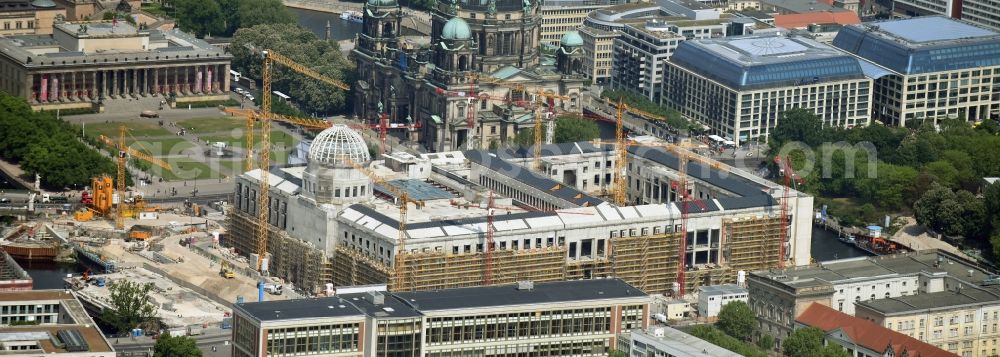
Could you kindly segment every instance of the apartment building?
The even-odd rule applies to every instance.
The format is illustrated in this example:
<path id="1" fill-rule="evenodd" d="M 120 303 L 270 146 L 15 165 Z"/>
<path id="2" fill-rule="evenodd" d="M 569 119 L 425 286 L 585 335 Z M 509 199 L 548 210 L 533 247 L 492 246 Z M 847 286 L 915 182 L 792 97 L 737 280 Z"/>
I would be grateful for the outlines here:
<path id="1" fill-rule="evenodd" d="M 765 140 L 785 110 L 803 108 L 810 110 L 822 118 L 825 126 L 868 126 L 872 100 L 872 82 L 859 60 L 835 48 L 805 37 L 778 33 L 769 33 L 731 38 L 688 40 L 679 45 L 667 62 L 661 104 L 676 108 L 684 115 L 709 127 L 709 132 L 734 141 L 738 145 L 743 142 Z"/>
<path id="2" fill-rule="evenodd" d="M 1000 339 L 1000 292 L 994 288 L 982 288 L 974 284 L 968 284 L 954 290 L 888 299 L 858 302 L 855 316 L 869 320 L 884 327 L 927 342 L 947 351 L 965 357 L 982 356 L 982 357 L 998 355 L 997 339 Z"/>
<path id="3" fill-rule="evenodd" d="M 989 272 L 950 253 L 932 250 L 887 256 L 854 258 L 824 262 L 812 266 L 793 268 L 780 271 L 759 271 L 749 273 L 747 281 L 749 296 L 748 303 L 757 316 L 762 333 L 780 339 L 787 337 L 793 329 L 795 319 L 815 302 L 850 315 L 861 313 L 857 310 L 861 303 L 876 301 L 890 301 L 956 290 L 968 281 L 980 282 L 991 276 Z M 922 339 L 918 334 L 915 338 Z"/>
<path id="4" fill-rule="evenodd" d="M 936 120 L 948 118 L 973 121 L 1000 116 L 1000 93 L 996 90 L 1000 79 L 1000 33 L 992 31 L 963 22 L 939 16 L 859 24 L 843 28 L 834 39 L 833 45 L 877 65 L 871 75 L 874 80 L 873 118 L 887 124 L 902 126 L 913 120 Z"/>
<path id="5" fill-rule="evenodd" d="M 874 323 L 868 320 L 855 317 L 820 304 L 812 304 L 801 314 L 797 318 L 795 323 L 796 328 L 813 327 L 823 330 L 826 334 L 825 338 L 828 344 L 837 344 L 846 349 L 851 357 L 911 356 L 928 357 L 954 357 L 954 354 L 905 334 L 900 333 Z"/>
<path id="6" fill-rule="evenodd" d="M 541 31 L 541 44 L 553 47 L 558 47 L 561 37 L 567 32 L 575 30 L 583 24 L 585 18 L 593 11 L 607 7 L 625 3 L 627 1 L 621 0 L 551 0 L 543 3 L 541 7 L 542 18 Z"/>
<path id="7" fill-rule="evenodd" d="M 601 279 L 537 284 L 522 281 L 518 284 L 399 293 L 371 291 L 314 299 L 234 304 L 234 356 L 284 356 L 318 354 L 329 356 L 416 356 L 441 357 L 479 355 L 504 356 L 604 356 L 618 347 L 618 334 L 648 327 L 650 296 L 619 279 Z"/>

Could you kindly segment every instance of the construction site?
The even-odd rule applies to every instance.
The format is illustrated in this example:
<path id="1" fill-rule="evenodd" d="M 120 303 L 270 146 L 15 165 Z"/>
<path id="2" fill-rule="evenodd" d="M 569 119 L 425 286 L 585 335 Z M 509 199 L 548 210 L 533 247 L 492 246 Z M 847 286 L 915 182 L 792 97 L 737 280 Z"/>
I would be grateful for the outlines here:
<path id="1" fill-rule="evenodd" d="M 251 267 L 287 281 L 313 294 L 331 293 L 335 286 L 386 284 L 393 292 L 501 284 L 523 280 L 550 281 L 619 277 L 648 293 L 684 297 L 701 286 L 736 282 L 739 272 L 809 264 L 812 198 L 794 189 L 794 181 L 780 185 L 693 153 L 687 146 L 648 138 L 620 138 L 617 142 L 587 142 L 553 145 L 540 144 L 529 150 L 471 150 L 416 155 L 403 152 L 385 153 L 373 161 L 362 136 L 349 126 L 327 124 L 311 126 L 323 130 L 309 144 L 306 165 L 250 170 L 236 178 L 232 211 L 227 218 L 228 232 L 221 244 L 250 259 Z M 304 120 L 272 116 L 273 120 L 308 125 Z M 621 113 L 631 109 L 619 103 L 619 124 Z"/>

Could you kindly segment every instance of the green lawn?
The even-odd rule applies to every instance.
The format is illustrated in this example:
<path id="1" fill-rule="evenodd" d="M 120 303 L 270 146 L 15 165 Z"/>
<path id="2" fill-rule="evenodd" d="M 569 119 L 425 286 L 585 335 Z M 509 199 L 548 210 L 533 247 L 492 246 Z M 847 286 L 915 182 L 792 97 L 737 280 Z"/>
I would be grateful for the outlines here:
<path id="1" fill-rule="evenodd" d="M 171 158 L 165 160 L 174 168 L 170 171 L 166 171 L 161 169 L 153 168 L 153 175 L 160 175 L 164 180 L 169 181 L 191 180 L 198 179 L 217 178 L 222 176 L 217 171 L 213 170 L 205 163 L 185 158 Z"/>
<path id="2" fill-rule="evenodd" d="M 180 155 L 194 152 L 188 149 L 196 148 L 196 145 L 181 137 L 174 137 L 170 138 L 134 141 L 126 140 L 132 149 L 147 153 L 157 157 L 161 157 L 171 155 Z"/>
<path id="3" fill-rule="evenodd" d="M 168 15 L 167 10 L 163 8 L 160 4 L 154 3 L 149 3 L 145 4 L 142 4 L 141 9 L 154 15 L 163 17 Z"/>
<path id="4" fill-rule="evenodd" d="M 282 148 L 280 147 L 291 148 L 296 143 L 296 139 L 290 135 L 280 130 L 271 130 L 271 137 L 272 149 Z M 210 135 L 200 137 L 201 140 L 208 142 L 225 142 L 228 146 L 242 148 L 245 146 L 246 137 L 239 136 L 241 137 L 230 136 Z M 260 132 L 259 130 L 255 132 L 255 144 L 260 144 L 259 136 Z"/>
<path id="5" fill-rule="evenodd" d="M 107 136 L 113 140 L 117 140 L 119 133 L 119 128 L 123 123 L 128 129 L 126 133 L 126 141 L 132 141 L 131 138 L 140 139 L 141 140 L 148 137 L 163 136 L 171 135 L 171 132 L 159 126 L 157 121 L 130 122 L 125 123 L 120 122 L 100 123 L 92 123 L 86 124 L 84 128 L 86 136 L 95 137 L 102 135 Z"/>
<path id="6" fill-rule="evenodd" d="M 197 118 L 189 119 L 177 122 L 177 124 L 192 133 L 197 134 L 213 133 L 231 131 L 235 129 L 240 129 L 240 136 L 246 128 L 246 119 L 241 117 L 230 116 L 224 117 L 215 117 Z"/>

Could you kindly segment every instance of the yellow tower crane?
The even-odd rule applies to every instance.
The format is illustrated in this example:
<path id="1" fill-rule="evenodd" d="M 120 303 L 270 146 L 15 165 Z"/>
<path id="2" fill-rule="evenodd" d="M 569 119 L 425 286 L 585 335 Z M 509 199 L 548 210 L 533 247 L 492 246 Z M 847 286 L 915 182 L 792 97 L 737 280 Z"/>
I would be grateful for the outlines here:
<path id="1" fill-rule="evenodd" d="M 506 81 L 487 76 L 482 76 L 475 74 L 468 74 L 466 79 L 475 80 L 479 83 L 486 83 L 501 86 L 512 90 L 534 95 L 535 110 L 534 131 L 534 143 L 532 168 L 536 171 L 541 171 L 541 153 L 543 117 L 541 109 L 543 103 L 542 98 L 565 100 L 571 99 L 567 96 L 546 93 L 542 88 L 538 88 L 530 90 L 523 84 L 515 82 Z"/>
<path id="2" fill-rule="evenodd" d="M 424 201 L 411 199 L 409 195 L 405 190 L 399 189 L 385 180 L 363 165 L 344 156 L 340 159 L 349 164 L 354 168 L 369 177 L 375 184 L 379 184 L 398 198 L 399 214 L 398 237 L 398 249 L 394 256 L 394 274 L 396 279 L 393 290 L 398 291 L 403 291 L 408 290 L 408 283 L 411 279 L 407 275 L 408 272 L 405 267 L 406 241 L 406 227 L 408 206 L 412 203 L 416 207 L 424 207 Z"/>
<path id="3" fill-rule="evenodd" d="M 253 149 L 253 139 L 252 132 L 254 121 L 260 120 L 261 135 L 260 166 L 261 172 L 260 185 L 258 197 L 258 217 L 256 230 L 257 250 L 258 255 L 256 268 L 263 273 L 263 262 L 267 252 L 267 227 L 269 223 L 269 182 L 271 113 L 271 87 L 273 68 L 273 64 L 277 63 L 305 75 L 344 90 L 349 90 L 350 86 L 340 81 L 325 76 L 309 68 L 299 64 L 282 55 L 270 50 L 263 50 L 262 55 L 262 89 L 260 113 L 248 117 L 248 121 L 247 162 L 252 161 Z"/>
<path id="4" fill-rule="evenodd" d="M 125 182 L 126 164 L 129 157 L 142 160 L 168 170 L 172 169 L 168 163 L 144 153 L 130 148 L 125 144 L 126 126 L 123 125 L 119 127 L 119 136 L 117 142 L 101 134 L 98 139 L 105 144 L 116 148 L 118 151 L 116 159 L 117 165 L 117 176 L 116 189 L 118 197 L 118 203 L 115 216 L 115 228 L 120 230 L 124 229 L 125 207 L 125 192 L 126 186 Z"/>

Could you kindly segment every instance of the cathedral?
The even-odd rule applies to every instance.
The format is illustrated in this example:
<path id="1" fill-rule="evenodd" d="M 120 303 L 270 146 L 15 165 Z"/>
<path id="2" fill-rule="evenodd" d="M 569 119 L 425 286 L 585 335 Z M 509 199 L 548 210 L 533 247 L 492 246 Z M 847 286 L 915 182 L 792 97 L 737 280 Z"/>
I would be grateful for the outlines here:
<path id="1" fill-rule="evenodd" d="M 419 128 L 409 130 L 409 139 L 421 143 L 431 152 L 495 147 L 514 137 L 519 129 L 534 127 L 535 93 L 542 92 L 541 108 L 545 113 L 580 112 L 580 97 L 586 82 L 580 68 L 583 57 L 582 39 L 576 31 L 565 33 L 554 57 L 543 54 L 540 48 L 541 23 L 540 0 L 439 0 L 432 12 L 432 26 L 430 44 L 416 47 L 402 40 L 400 35 L 403 12 L 397 0 L 367 0 L 364 9 L 364 23 L 352 54 L 357 63 L 358 79 L 356 84 L 355 115 L 362 120 L 373 122 L 386 117 L 390 123 L 419 124 Z"/>

